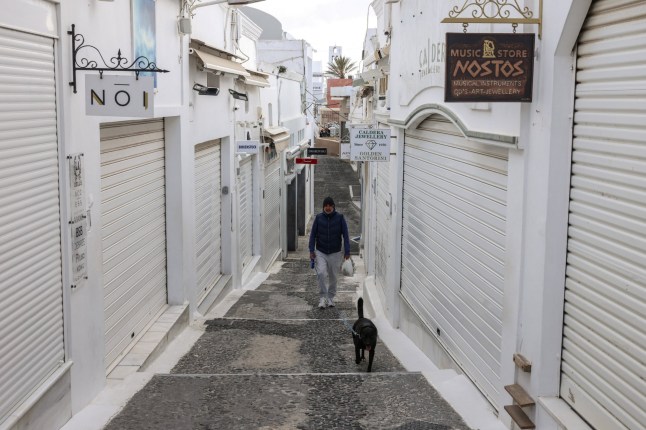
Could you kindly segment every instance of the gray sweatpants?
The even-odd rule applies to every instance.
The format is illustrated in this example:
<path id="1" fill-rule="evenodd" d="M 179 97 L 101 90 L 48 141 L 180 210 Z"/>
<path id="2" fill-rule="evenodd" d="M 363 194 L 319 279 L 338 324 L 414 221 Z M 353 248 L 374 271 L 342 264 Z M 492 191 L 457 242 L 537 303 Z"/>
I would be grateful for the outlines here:
<path id="1" fill-rule="evenodd" d="M 330 254 L 325 254 L 316 249 L 316 263 L 315 268 L 317 275 L 320 297 L 333 299 L 336 294 L 337 284 L 337 280 L 343 258 L 343 251 Z"/>

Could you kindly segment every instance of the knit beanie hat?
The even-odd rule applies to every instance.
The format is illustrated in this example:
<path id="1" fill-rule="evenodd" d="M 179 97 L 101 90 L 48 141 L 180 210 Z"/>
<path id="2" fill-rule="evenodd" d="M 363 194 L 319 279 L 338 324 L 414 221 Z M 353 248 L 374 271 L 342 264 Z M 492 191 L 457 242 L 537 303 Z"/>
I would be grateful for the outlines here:
<path id="1" fill-rule="evenodd" d="M 330 205 L 334 207 L 335 206 L 334 202 L 332 198 L 328 196 L 323 201 L 323 207 L 327 206 L 325 205 Z"/>

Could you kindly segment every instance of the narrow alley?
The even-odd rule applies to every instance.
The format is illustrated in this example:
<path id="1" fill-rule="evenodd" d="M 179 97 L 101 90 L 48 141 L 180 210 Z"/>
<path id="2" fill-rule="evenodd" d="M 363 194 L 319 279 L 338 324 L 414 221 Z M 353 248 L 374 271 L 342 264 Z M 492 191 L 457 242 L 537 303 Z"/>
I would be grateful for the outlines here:
<path id="1" fill-rule="evenodd" d="M 646 430 L 646 0 L 4 0 L 0 22 L 0 430 L 412 429 L 453 430 Z M 368 362 L 356 363 L 352 326 L 357 320 L 359 298 L 370 326 Z M 336 271 L 352 255 L 355 271 L 325 292 L 323 273 Z M 316 238 L 316 249 L 309 250 L 310 231 Z"/>
<path id="2" fill-rule="evenodd" d="M 356 302 L 361 293 L 361 275 L 340 278 L 336 307 L 319 310 L 315 271 L 310 269 L 307 245 L 308 235 L 299 239 L 299 250 L 284 261 L 277 261 L 266 278 L 257 288 L 248 290 L 225 312 L 218 306 L 203 322 L 203 335 L 169 372 L 156 374 L 150 381 L 104 429 L 108 430 L 171 429 L 175 430 L 220 429 L 304 429 L 387 428 L 443 430 L 469 428 L 430 384 L 422 373 L 407 371 L 382 341 L 378 343 L 372 373 L 366 373 L 367 362 L 355 365 L 351 327 L 357 316 Z M 322 173 L 315 182 L 316 201 L 322 201 L 324 195 L 334 195 L 338 202 L 337 210 L 347 215 L 351 235 L 357 231 L 359 219 L 348 188 L 357 177 L 350 164 L 336 158 L 321 157 Z M 360 265 L 362 261 L 354 252 L 353 259 Z"/>

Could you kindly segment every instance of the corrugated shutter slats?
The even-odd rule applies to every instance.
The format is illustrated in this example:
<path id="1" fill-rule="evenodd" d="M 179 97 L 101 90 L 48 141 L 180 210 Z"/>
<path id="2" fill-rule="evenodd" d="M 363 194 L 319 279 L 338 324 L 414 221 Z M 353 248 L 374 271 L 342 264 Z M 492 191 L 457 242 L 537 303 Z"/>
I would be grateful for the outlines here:
<path id="1" fill-rule="evenodd" d="M 561 396 L 595 428 L 641 429 L 646 421 L 646 383 L 644 379 L 646 351 L 646 221 L 646 64 L 646 2 L 642 0 L 606 0 L 593 2 L 579 39 L 573 145 L 562 365 Z"/>
<path id="2" fill-rule="evenodd" d="M 240 218 L 239 222 L 240 230 L 240 253 L 243 268 L 247 266 L 253 257 L 253 170 L 252 157 L 249 156 L 240 162 L 239 190 L 240 208 Z"/>
<path id="3" fill-rule="evenodd" d="M 196 215 L 196 278 L 197 298 L 198 304 L 217 282 L 221 275 L 221 179 L 220 168 L 221 164 L 220 141 L 213 141 L 195 146 L 195 193 Z"/>
<path id="4" fill-rule="evenodd" d="M 390 162 L 375 163 L 377 180 L 376 185 L 376 233 L 375 244 L 376 248 L 375 257 L 375 275 L 376 283 L 382 296 L 382 303 L 390 303 L 385 298 L 386 293 L 390 294 L 392 289 L 389 285 L 387 278 L 388 261 L 390 252 L 390 213 L 392 201 L 390 201 L 389 186 L 390 174 L 389 170 Z"/>
<path id="5" fill-rule="evenodd" d="M 426 120 L 415 130 L 407 131 L 404 151 L 404 181 L 402 255 L 402 294 L 434 332 L 439 331 L 438 339 L 464 370 L 497 408 L 500 386 L 500 358 L 506 232 L 507 153 L 505 149 L 468 142 L 450 122 L 435 116 Z"/>
<path id="6" fill-rule="evenodd" d="M 265 232 L 264 236 L 265 244 L 263 256 L 265 269 L 268 269 L 269 265 L 273 262 L 273 258 L 280 248 L 280 162 L 278 158 L 265 167 L 265 185 L 264 208 L 264 216 Z"/>
<path id="7" fill-rule="evenodd" d="M 166 303 L 165 163 L 164 122 L 160 119 L 153 120 L 107 124 L 101 127 L 101 157 L 103 276 L 105 297 L 106 351 L 105 362 L 108 369 Z"/>
<path id="8" fill-rule="evenodd" d="M 0 28 L 0 340 L 0 417 L 5 417 L 39 386 L 64 361 L 61 234 L 59 192 L 59 165 L 53 39 Z"/>

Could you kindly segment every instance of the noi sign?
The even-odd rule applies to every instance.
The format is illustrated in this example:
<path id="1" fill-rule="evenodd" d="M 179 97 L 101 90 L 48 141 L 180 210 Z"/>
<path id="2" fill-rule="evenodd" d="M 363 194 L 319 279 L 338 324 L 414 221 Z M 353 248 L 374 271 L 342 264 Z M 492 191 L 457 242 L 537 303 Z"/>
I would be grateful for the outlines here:
<path id="1" fill-rule="evenodd" d="M 531 102 L 532 98 L 535 34 L 495 33 L 446 33 L 446 42 L 445 102 Z"/>
<path id="2" fill-rule="evenodd" d="M 106 75 L 101 76 L 97 75 L 85 75 L 86 114 L 90 116 L 109 116 L 150 118 L 154 116 L 154 78 L 150 76 L 143 76 L 117 75 Z"/>

